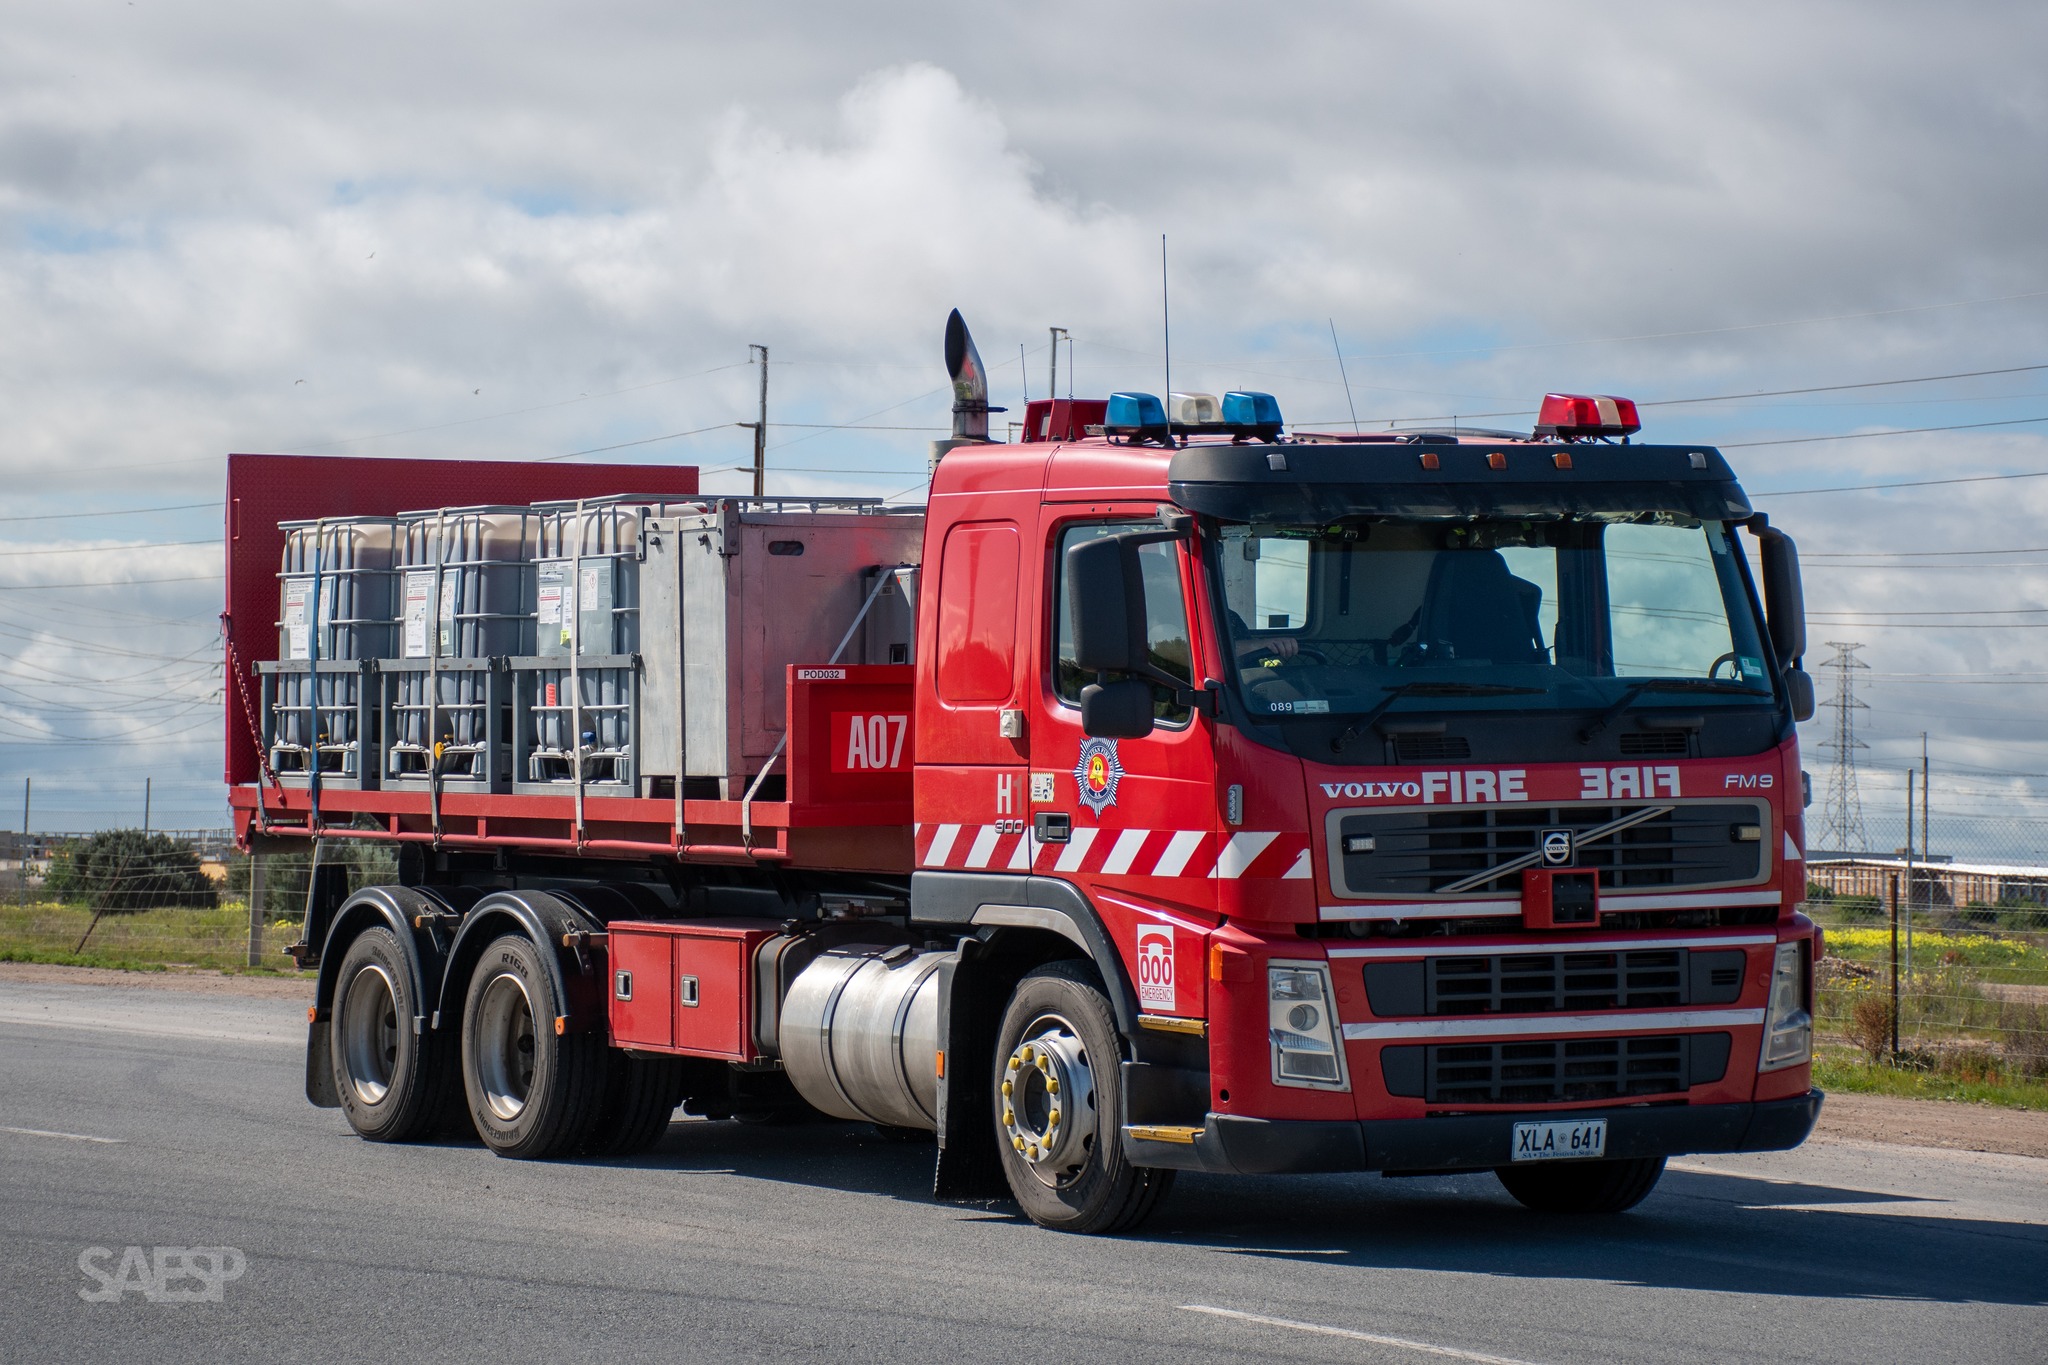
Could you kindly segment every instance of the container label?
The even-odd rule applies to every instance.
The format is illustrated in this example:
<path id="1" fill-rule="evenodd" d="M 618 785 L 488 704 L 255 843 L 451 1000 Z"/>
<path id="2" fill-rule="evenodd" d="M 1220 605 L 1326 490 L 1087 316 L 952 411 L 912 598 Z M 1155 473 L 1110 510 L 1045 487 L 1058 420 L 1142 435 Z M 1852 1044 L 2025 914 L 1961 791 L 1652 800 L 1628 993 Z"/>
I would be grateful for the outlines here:
<path id="1" fill-rule="evenodd" d="M 422 658 L 428 655 L 427 631 L 434 576 L 432 570 L 407 572 L 404 576 L 404 601 L 403 616 L 404 628 L 403 653 L 406 658 Z"/>
<path id="2" fill-rule="evenodd" d="M 311 578 L 292 578 L 286 580 L 284 592 L 283 621 L 287 636 L 287 657 L 291 659 L 309 659 L 308 605 L 311 595 Z"/>
<path id="3" fill-rule="evenodd" d="M 1172 1011 L 1176 1006 L 1176 958 L 1174 933 L 1170 927 L 1140 924 L 1136 931 L 1137 960 L 1135 965 L 1140 1008 Z"/>
<path id="4" fill-rule="evenodd" d="M 560 562 L 540 564 L 537 577 L 537 647 L 540 654 L 550 656 L 567 652 L 570 642 L 569 622 L 564 610 L 567 565 Z"/>

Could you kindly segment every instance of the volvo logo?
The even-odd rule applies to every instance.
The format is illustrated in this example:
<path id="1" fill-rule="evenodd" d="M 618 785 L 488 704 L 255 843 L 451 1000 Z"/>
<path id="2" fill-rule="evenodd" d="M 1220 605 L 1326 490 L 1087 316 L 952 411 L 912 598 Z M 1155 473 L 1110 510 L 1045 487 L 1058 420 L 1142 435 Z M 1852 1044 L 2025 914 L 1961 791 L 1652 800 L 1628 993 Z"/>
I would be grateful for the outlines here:
<path id="1" fill-rule="evenodd" d="M 1574 860 L 1575 851 L 1573 830 L 1568 829 L 1548 829 L 1541 832 L 1539 845 L 1543 862 L 1547 866 L 1558 867 L 1571 865 Z"/>

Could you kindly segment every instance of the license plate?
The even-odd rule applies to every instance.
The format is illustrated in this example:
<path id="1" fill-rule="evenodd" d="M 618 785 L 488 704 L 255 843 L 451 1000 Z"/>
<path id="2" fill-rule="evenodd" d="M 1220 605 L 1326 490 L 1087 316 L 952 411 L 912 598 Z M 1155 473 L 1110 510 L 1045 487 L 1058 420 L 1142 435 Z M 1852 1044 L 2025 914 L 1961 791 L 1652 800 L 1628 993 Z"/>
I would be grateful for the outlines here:
<path id="1" fill-rule="evenodd" d="M 1603 1157 L 1607 1130 L 1607 1120 L 1603 1118 L 1568 1122 L 1523 1122 L 1514 1124 L 1512 1155 L 1514 1162 L 1574 1158 L 1598 1158 Z"/>

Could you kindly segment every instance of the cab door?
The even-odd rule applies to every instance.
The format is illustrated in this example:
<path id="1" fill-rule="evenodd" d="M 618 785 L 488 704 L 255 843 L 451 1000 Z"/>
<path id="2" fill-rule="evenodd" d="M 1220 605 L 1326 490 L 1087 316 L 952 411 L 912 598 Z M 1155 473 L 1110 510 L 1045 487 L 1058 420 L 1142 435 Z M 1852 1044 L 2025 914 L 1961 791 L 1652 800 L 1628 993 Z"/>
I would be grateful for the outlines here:
<path id="1" fill-rule="evenodd" d="M 938 577 L 920 636 L 932 642 L 928 660 L 920 660 L 920 685 L 926 693 L 916 710 L 916 866 L 921 870 L 1028 873 L 1029 861 L 1020 632 L 1027 581 L 1023 574 L 1025 529 L 1005 518 L 959 520 L 946 528 L 943 544 L 926 560 L 938 565 Z"/>
<path id="2" fill-rule="evenodd" d="M 1153 665 L 1184 683 L 1184 689 L 1154 688 L 1154 729 L 1142 738 L 1089 737 L 1081 726 L 1080 689 L 1097 679 L 1074 664 L 1069 594 L 1097 587 L 1070 582 L 1065 550 L 1087 539 L 1159 527 L 1153 504 L 1122 512 L 1052 506 L 1041 520 L 1040 667 L 1030 730 L 1030 792 L 1035 873 L 1072 883 L 1087 896 L 1117 942 L 1132 975 L 1143 1013 L 1199 1015 L 1203 1010 L 1203 938 L 1214 923 L 1215 885 L 1222 843 L 1211 722 L 1192 701 L 1210 674 L 1190 610 L 1194 565 L 1190 541 L 1164 540 L 1140 546 L 1148 647 Z"/>

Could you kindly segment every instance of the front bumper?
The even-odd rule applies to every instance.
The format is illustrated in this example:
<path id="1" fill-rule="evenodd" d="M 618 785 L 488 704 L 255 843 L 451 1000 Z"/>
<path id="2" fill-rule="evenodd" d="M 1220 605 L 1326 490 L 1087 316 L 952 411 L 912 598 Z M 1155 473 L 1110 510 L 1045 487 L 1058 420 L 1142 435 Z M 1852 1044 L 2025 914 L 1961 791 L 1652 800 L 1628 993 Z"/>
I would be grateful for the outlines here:
<path id="1" fill-rule="evenodd" d="M 1815 1088 L 1802 1096 L 1758 1103 L 1623 1107 L 1608 1109 L 1475 1114 L 1383 1121 L 1286 1121 L 1210 1113 L 1192 1142 L 1160 1141 L 1124 1134 L 1125 1150 L 1133 1164 L 1229 1174 L 1267 1174 L 1351 1171 L 1446 1172 L 1484 1170 L 1509 1164 L 1513 1126 L 1516 1122 L 1607 1118 L 1606 1157 L 1617 1159 L 1720 1152 L 1782 1150 L 1798 1146 L 1811 1133 L 1822 1106 L 1823 1092 Z"/>

